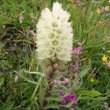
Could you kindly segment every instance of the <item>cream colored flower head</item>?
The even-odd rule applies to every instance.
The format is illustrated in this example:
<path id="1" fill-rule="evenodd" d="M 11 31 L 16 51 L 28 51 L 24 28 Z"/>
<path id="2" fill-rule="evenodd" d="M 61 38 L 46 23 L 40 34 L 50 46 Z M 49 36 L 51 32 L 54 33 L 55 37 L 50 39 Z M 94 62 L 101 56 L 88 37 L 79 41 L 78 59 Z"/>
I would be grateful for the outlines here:
<path id="1" fill-rule="evenodd" d="M 63 10 L 61 4 L 60 4 L 57 2 L 53 4 L 52 12 L 47 8 L 46 8 L 42 11 L 41 16 L 37 25 L 37 47 L 38 57 L 40 60 L 56 58 L 59 60 L 64 61 L 69 61 L 71 60 L 72 46 L 73 34 L 71 24 L 72 23 L 68 22 L 70 16 L 67 12 Z"/>

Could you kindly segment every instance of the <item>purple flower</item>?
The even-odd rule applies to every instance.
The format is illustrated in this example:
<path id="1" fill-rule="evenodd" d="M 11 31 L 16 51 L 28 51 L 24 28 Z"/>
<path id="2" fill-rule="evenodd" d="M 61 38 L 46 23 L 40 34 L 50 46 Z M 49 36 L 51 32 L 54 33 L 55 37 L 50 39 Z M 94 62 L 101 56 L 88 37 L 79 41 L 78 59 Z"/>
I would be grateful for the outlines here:
<path id="1" fill-rule="evenodd" d="M 70 84 L 70 80 L 67 78 L 64 79 L 65 83 L 65 86 Z"/>
<path id="2" fill-rule="evenodd" d="M 33 30 L 29 30 L 29 33 L 33 36 L 35 36 L 35 34 Z"/>
<path id="3" fill-rule="evenodd" d="M 80 46 L 77 47 L 73 49 L 73 54 L 78 55 L 80 55 L 82 52 L 83 48 Z"/>
<path id="4" fill-rule="evenodd" d="M 35 36 L 36 35 L 34 31 L 29 27 L 28 26 L 27 33 L 33 36 Z"/>
<path id="5" fill-rule="evenodd" d="M 64 96 L 65 94 L 65 92 L 63 90 L 60 94 L 60 96 Z"/>
<path id="6" fill-rule="evenodd" d="M 20 23 L 22 23 L 24 19 L 23 15 L 21 14 L 18 19 Z"/>
<path id="7" fill-rule="evenodd" d="M 73 91 L 71 94 L 66 97 L 66 99 L 69 101 L 67 102 L 71 102 L 75 100 L 76 98 L 75 93 Z"/>
<path id="8" fill-rule="evenodd" d="M 60 100 L 60 104 L 65 105 L 68 103 L 65 98 L 61 101 Z"/>
<path id="9" fill-rule="evenodd" d="M 32 16 L 31 18 L 31 22 L 35 24 L 36 22 L 36 18 Z"/>
<path id="10" fill-rule="evenodd" d="M 65 105 L 71 102 L 72 102 L 72 108 L 75 108 L 77 104 L 77 99 L 75 95 L 75 92 L 71 92 L 68 96 L 64 97 L 60 102 L 60 104 Z M 60 95 L 60 96 L 64 96 L 65 94 L 65 92 L 61 92 Z"/>
<path id="11" fill-rule="evenodd" d="M 73 65 L 73 69 L 74 73 L 78 73 L 79 69 L 79 65 L 80 66 L 78 61 L 75 61 Z"/>

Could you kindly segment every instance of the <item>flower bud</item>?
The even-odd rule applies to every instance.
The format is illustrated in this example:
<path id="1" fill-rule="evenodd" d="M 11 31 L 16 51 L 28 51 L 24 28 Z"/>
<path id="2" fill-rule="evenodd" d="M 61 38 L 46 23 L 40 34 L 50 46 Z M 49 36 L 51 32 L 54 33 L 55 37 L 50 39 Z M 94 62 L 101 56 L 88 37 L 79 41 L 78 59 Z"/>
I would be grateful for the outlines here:
<path id="1" fill-rule="evenodd" d="M 23 15 L 21 14 L 18 19 L 20 23 L 22 23 L 24 19 Z"/>
<path id="2" fill-rule="evenodd" d="M 19 76 L 17 74 L 15 77 L 15 81 L 16 83 L 19 79 Z"/>
<path id="3" fill-rule="evenodd" d="M 73 49 L 73 54 L 78 55 L 80 55 L 81 54 L 83 49 L 82 48 L 81 46 L 77 47 Z"/>

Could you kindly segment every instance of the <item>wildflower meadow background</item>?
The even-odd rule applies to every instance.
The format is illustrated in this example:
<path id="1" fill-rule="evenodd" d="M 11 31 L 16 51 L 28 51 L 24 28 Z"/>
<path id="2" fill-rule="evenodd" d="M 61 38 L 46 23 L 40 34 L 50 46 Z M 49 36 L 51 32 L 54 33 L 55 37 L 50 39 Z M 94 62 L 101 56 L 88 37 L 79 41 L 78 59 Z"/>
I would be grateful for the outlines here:
<path id="1" fill-rule="evenodd" d="M 110 110 L 110 0 L 0 0 L 0 110 Z"/>

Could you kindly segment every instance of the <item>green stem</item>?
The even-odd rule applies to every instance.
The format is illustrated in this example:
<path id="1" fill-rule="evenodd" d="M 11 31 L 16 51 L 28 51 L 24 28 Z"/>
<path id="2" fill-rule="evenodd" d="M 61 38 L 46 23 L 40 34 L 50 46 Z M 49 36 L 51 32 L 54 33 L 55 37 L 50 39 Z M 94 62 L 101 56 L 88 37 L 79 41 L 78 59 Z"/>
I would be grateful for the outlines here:
<path id="1" fill-rule="evenodd" d="M 26 81 L 33 84 L 38 84 L 36 82 L 32 81 L 29 79 L 25 77 L 20 73 L 16 71 L 14 71 L 14 72 L 24 79 Z"/>
<path id="2" fill-rule="evenodd" d="M 35 95 L 41 82 L 43 77 L 45 76 L 43 75 L 42 74 L 36 86 L 32 95 L 30 99 L 34 99 L 33 98 Z"/>

